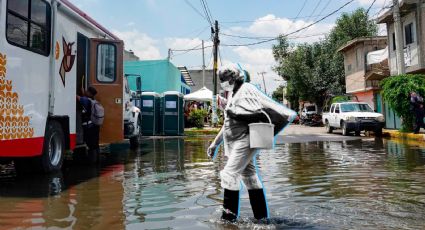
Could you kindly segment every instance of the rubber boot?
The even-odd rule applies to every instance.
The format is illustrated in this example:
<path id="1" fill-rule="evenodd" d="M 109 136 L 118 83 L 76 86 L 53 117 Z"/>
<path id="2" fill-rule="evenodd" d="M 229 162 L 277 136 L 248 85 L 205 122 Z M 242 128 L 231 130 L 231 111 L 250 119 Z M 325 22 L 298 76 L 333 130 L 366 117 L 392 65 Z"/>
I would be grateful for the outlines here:
<path id="1" fill-rule="evenodd" d="M 267 205 L 263 189 L 255 189 L 251 190 L 248 190 L 250 202 L 254 215 L 254 217 L 258 220 L 268 218 L 268 214 Z"/>
<path id="2" fill-rule="evenodd" d="M 235 222 L 238 216 L 239 206 L 239 191 L 234 191 L 225 189 L 224 191 L 224 195 L 223 208 L 224 208 L 221 219 L 226 220 L 226 221 Z"/>

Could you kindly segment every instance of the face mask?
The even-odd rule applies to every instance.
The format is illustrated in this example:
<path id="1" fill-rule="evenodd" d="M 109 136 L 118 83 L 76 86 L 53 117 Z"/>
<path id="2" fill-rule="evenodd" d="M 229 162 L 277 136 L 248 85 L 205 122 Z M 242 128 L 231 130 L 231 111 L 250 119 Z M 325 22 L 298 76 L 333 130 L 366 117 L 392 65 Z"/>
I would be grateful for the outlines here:
<path id="1" fill-rule="evenodd" d="M 222 89 L 226 91 L 232 91 L 233 89 L 233 85 L 230 85 L 229 81 L 225 81 L 225 82 L 220 83 Z"/>

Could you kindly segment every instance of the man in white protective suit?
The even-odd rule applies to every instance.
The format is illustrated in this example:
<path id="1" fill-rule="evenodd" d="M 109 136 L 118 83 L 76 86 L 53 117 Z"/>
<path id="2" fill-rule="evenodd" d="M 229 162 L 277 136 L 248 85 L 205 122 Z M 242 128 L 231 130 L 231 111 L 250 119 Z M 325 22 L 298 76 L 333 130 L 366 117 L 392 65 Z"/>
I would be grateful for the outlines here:
<path id="1" fill-rule="evenodd" d="M 259 220 L 269 218 L 268 208 L 262 183 L 257 173 L 257 168 L 255 164 L 255 156 L 258 152 L 258 150 L 250 148 L 249 131 L 249 123 L 269 122 L 264 112 L 268 114 L 274 126 L 274 135 L 278 133 L 291 121 L 295 118 L 296 114 L 295 112 L 276 102 L 262 92 L 255 86 L 249 83 L 249 75 L 245 70 L 243 75 L 237 68 L 228 67 L 219 71 L 219 76 L 222 88 L 229 93 L 224 111 L 224 124 L 218 135 L 211 144 L 207 152 L 208 156 L 214 159 L 218 151 L 218 147 L 224 140 L 224 152 L 228 159 L 224 168 L 220 173 L 221 181 L 221 185 L 224 189 L 224 195 L 222 219 L 226 221 L 235 222 L 239 215 L 239 195 L 242 180 L 248 190 L 250 202 L 255 218 Z"/>

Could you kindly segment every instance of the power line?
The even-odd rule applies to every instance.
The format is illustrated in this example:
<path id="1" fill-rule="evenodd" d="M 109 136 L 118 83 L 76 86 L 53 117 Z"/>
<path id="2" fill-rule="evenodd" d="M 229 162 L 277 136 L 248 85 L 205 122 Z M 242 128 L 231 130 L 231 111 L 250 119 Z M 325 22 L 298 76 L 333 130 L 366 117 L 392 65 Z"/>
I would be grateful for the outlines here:
<path id="1" fill-rule="evenodd" d="M 370 10 L 376 1 L 377 0 L 374 0 L 369 7 L 366 12 L 366 15 L 368 15 Z"/>
<path id="2" fill-rule="evenodd" d="M 198 47 L 202 46 L 202 44 L 200 44 L 192 48 L 188 49 L 171 49 L 171 51 L 178 52 L 183 52 L 190 51 L 199 50 L 203 49 Z M 203 48 L 210 48 L 214 46 L 211 45 L 210 46 L 206 46 Z"/>
<path id="3" fill-rule="evenodd" d="M 295 18 L 298 18 L 302 11 L 305 7 L 307 2 L 307 0 L 304 0 L 304 3 L 301 8 L 297 14 Z"/>
<path id="4" fill-rule="evenodd" d="M 315 15 L 311 16 L 312 15 L 308 16 L 303 16 L 283 18 L 264 19 L 248 20 L 229 21 L 220 21 L 221 24 L 237 24 L 248 23 L 261 22 L 278 21 L 283 19 L 294 20 L 301 19 L 305 19 L 311 17 L 317 17 L 326 16 L 324 15 Z"/>
<path id="5" fill-rule="evenodd" d="M 325 5 L 321 10 L 319 13 L 319 15 L 321 15 L 327 7 L 328 7 L 332 0 L 328 0 L 328 1 Z M 314 17 L 314 20 L 317 20 L 318 17 L 316 17 L 318 16 Z"/>
<path id="6" fill-rule="evenodd" d="M 265 40 L 274 39 L 277 37 L 264 37 L 246 36 L 233 35 L 231 34 L 221 33 L 221 35 L 231 37 L 241 38 L 245 39 L 260 40 Z M 288 38 L 292 39 L 301 38 L 305 38 L 318 36 L 322 36 L 328 34 L 326 33 L 320 33 L 316 34 L 312 34 L 296 36 L 288 36 Z"/>
<path id="7" fill-rule="evenodd" d="M 214 18 L 211 13 L 210 8 L 208 5 L 208 1 L 206 0 L 202 0 L 202 3 L 203 1 L 206 9 L 207 7 L 207 12 L 211 20 L 211 22 L 215 20 L 213 20 Z"/>
<path id="8" fill-rule="evenodd" d="M 200 0 L 200 2 L 204 12 L 204 16 L 205 15 L 207 20 L 212 28 L 212 26 L 213 26 L 211 17 L 210 16 L 208 12 L 208 10 L 206 6 L 204 1 L 202 0 Z"/>
<path id="9" fill-rule="evenodd" d="M 185 0 L 186 4 L 190 6 L 194 11 L 204 19 L 211 25 L 211 23 L 208 18 L 204 15 L 195 7 L 187 0 Z"/>
<path id="10" fill-rule="evenodd" d="M 342 9 L 346 6 L 350 4 L 356 0 L 351 0 L 349 1 L 337 9 L 331 12 L 325 16 L 318 20 L 308 25 L 290 33 L 281 36 L 287 37 L 290 35 L 297 33 L 303 30 L 307 29 L 316 24 L 322 21 L 336 13 Z M 257 42 L 244 44 L 222 44 L 222 46 L 229 46 L 233 47 L 240 46 L 251 46 L 265 43 L 276 40 L 280 37 L 276 37 L 274 38 L 265 40 Z"/>
<path id="11" fill-rule="evenodd" d="M 310 16 L 310 18 L 309 16 L 307 20 L 310 20 L 308 19 L 312 18 L 312 14 L 313 16 L 319 6 L 322 2 L 322 0 L 319 0 L 319 1 L 313 10 Z"/>

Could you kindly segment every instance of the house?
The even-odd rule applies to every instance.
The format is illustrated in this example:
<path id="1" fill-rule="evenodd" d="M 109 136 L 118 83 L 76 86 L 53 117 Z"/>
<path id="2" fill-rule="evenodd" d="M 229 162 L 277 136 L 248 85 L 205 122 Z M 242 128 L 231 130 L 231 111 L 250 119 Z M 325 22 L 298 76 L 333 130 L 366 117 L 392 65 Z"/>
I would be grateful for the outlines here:
<path id="1" fill-rule="evenodd" d="M 388 64 L 388 59 L 386 54 L 387 44 L 387 37 L 383 36 L 375 36 L 373 37 L 362 37 L 354 39 L 348 42 L 343 46 L 339 48 L 339 52 L 343 53 L 344 60 L 346 87 L 346 93 L 356 96 L 359 101 L 367 102 L 371 107 L 379 112 L 382 112 L 382 104 L 379 93 L 379 81 L 389 75 Z"/>
<path id="2" fill-rule="evenodd" d="M 399 0 L 400 13 L 403 35 L 403 40 L 404 60 L 406 69 L 406 73 L 425 73 L 425 42 L 424 38 L 425 34 L 425 4 L 423 1 L 411 0 Z M 389 45 L 389 66 L 391 75 L 397 75 L 397 68 L 396 51 L 397 49 L 395 41 L 395 34 L 393 12 L 391 8 L 378 18 L 378 23 L 385 23 L 387 28 Z"/>
<path id="3" fill-rule="evenodd" d="M 191 86 L 193 84 L 187 70 L 183 71 L 186 67 L 177 67 L 167 59 L 162 60 L 155 60 L 133 61 L 124 61 L 124 74 L 131 74 L 140 75 L 142 80 L 142 91 L 149 91 L 153 92 L 162 93 L 168 91 L 176 91 L 185 94 L 189 94 L 191 91 Z M 135 91 L 136 85 L 130 82 L 130 88 Z"/>
<path id="4" fill-rule="evenodd" d="M 425 30 L 424 26 L 425 20 L 425 9 L 424 11 L 425 4 L 423 1 L 413 0 L 399 0 L 400 17 L 403 36 L 403 48 L 405 69 L 407 74 L 425 73 L 425 42 L 424 38 L 425 34 Z M 398 48 L 395 41 L 395 26 L 393 14 L 393 9 L 390 9 L 378 17 L 378 23 L 382 24 L 386 24 L 387 29 L 388 49 L 390 75 L 398 75 L 396 52 Z M 385 107 L 386 127 L 389 128 L 393 128 L 397 129 L 401 127 L 401 119 L 394 113 L 392 109 L 387 106 Z"/>

